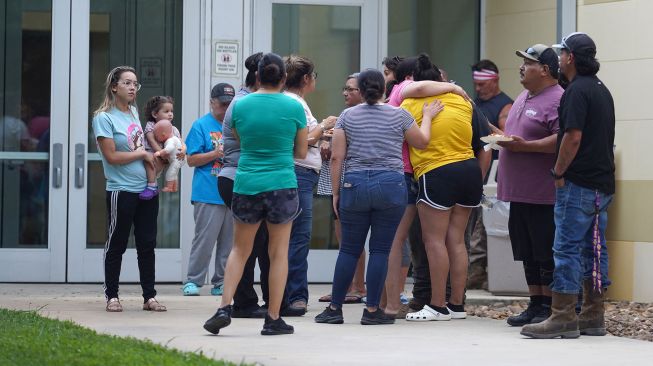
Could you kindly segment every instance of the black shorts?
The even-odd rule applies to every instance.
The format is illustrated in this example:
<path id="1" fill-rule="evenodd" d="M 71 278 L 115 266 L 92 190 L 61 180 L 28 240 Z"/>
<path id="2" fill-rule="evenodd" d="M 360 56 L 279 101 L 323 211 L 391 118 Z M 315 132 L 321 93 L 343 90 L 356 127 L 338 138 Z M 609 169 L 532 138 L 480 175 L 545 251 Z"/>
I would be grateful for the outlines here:
<path id="1" fill-rule="evenodd" d="M 218 191 L 220 196 L 227 207 L 231 208 L 232 201 L 233 195 L 234 180 L 223 176 L 218 176 Z"/>
<path id="2" fill-rule="evenodd" d="M 298 194 L 296 188 L 290 189 L 282 189 L 264 192 L 254 195 L 244 195 L 233 192 L 232 209 L 233 215 L 235 219 L 243 223 L 250 224 L 254 224 L 264 220 L 271 224 L 283 224 L 293 221 L 300 213 Z"/>
<path id="3" fill-rule="evenodd" d="M 419 179 L 419 184 L 418 203 L 422 202 L 434 208 L 444 210 L 448 210 L 457 205 L 465 207 L 476 207 L 480 205 L 483 189 L 483 185 L 481 171 L 477 159 L 473 158 L 466 160 L 448 164 L 434 169 L 422 175 Z"/>
<path id="4" fill-rule="evenodd" d="M 554 211 L 554 205 L 511 202 L 508 227 L 513 253 L 514 260 L 543 263 L 553 261 L 553 246 L 555 234 Z"/>

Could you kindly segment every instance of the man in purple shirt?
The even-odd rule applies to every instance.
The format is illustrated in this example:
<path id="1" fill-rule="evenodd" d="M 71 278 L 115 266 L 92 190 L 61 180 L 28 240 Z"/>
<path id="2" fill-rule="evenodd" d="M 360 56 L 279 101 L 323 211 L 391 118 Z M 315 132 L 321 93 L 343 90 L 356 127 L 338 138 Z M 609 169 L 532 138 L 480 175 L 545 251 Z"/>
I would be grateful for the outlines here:
<path id="1" fill-rule="evenodd" d="M 553 278 L 554 263 L 552 250 L 555 232 L 554 215 L 555 190 L 550 172 L 555 163 L 555 152 L 558 129 L 558 107 L 563 90 L 558 84 L 558 57 L 553 49 L 541 44 L 537 44 L 524 51 L 516 51 L 516 55 L 524 59 L 520 69 L 520 81 L 525 89 L 516 99 L 508 115 L 505 126 L 505 134 L 512 137 L 514 141 L 499 143 L 503 148 L 500 152 L 499 159 L 497 195 L 499 200 L 510 202 L 509 231 L 514 259 L 523 262 L 526 280 L 529 288 L 530 300 L 528 308 L 519 315 L 508 317 L 507 322 L 512 326 L 517 326 L 544 321 L 551 313 L 552 294 L 549 287 Z"/>

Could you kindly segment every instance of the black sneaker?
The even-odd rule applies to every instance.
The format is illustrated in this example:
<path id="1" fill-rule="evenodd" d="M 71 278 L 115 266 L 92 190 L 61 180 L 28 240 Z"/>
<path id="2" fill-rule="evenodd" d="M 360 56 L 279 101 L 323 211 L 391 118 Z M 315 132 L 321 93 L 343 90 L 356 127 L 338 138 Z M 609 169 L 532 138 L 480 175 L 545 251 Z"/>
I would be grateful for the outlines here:
<path id="1" fill-rule="evenodd" d="M 291 305 L 288 305 L 280 310 L 280 314 L 281 316 L 290 317 L 300 317 L 306 314 L 307 309 L 302 307 L 295 307 Z"/>
<path id="2" fill-rule="evenodd" d="M 374 325 L 391 324 L 395 324 L 395 317 L 393 316 L 386 315 L 382 309 L 378 308 L 373 312 L 369 312 L 365 307 L 361 321 L 361 325 Z"/>
<path id="3" fill-rule="evenodd" d="M 251 317 L 254 318 L 265 318 L 268 313 L 268 308 L 262 306 L 257 309 L 257 310 L 253 312 Z"/>
<path id="4" fill-rule="evenodd" d="M 231 318 L 264 318 L 267 313 L 267 309 L 264 309 L 257 304 L 255 305 L 244 308 L 237 308 L 234 306 L 233 308 Z"/>
<path id="5" fill-rule="evenodd" d="M 336 309 L 332 309 L 331 306 L 327 306 L 326 309 L 315 317 L 315 322 L 319 323 L 336 324 L 343 324 L 344 320 L 342 310 L 341 308 Z"/>
<path id="6" fill-rule="evenodd" d="M 411 298 L 409 301 L 408 305 L 410 309 L 414 312 L 415 312 L 419 311 L 423 309 L 424 305 L 429 303 L 428 301 L 424 301 L 420 299 L 416 298 Z"/>
<path id="7" fill-rule="evenodd" d="M 280 317 L 275 320 L 271 319 L 268 314 L 265 317 L 265 322 L 262 330 L 261 331 L 261 335 L 272 335 L 293 334 L 294 332 L 294 327 L 285 323 L 285 321 Z"/>
<path id="8" fill-rule="evenodd" d="M 231 322 L 232 305 L 229 305 L 223 308 L 219 308 L 213 317 L 206 321 L 204 325 L 204 329 L 213 334 L 218 334 L 221 328 L 227 327 Z"/>
<path id="9" fill-rule="evenodd" d="M 534 324 L 542 322 L 551 316 L 551 310 L 550 306 L 542 305 L 540 305 L 537 310 L 535 315 L 533 318 L 530 322 L 530 324 Z"/>
<path id="10" fill-rule="evenodd" d="M 258 310 L 262 308 L 257 304 L 255 305 L 254 305 L 242 308 L 235 305 L 233 307 L 231 311 L 231 317 L 234 318 L 263 318 L 265 317 L 265 313 L 261 316 L 254 316 L 254 313 L 260 311 Z"/>
<path id="11" fill-rule="evenodd" d="M 511 316 L 507 318 L 507 323 L 512 326 L 523 326 L 531 323 L 533 319 L 537 316 L 540 311 L 541 305 L 534 305 L 529 302 L 528 308 L 519 314 Z"/>

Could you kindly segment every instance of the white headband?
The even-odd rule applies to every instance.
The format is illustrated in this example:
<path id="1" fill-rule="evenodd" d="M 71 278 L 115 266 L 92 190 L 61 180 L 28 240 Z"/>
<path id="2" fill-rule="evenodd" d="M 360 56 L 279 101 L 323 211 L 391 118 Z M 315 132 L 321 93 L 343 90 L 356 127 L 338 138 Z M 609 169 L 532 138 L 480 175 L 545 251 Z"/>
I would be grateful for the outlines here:
<path id="1" fill-rule="evenodd" d="M 473 71 L 473 80 L 481 81 L 497 79 L 498 77 L 498 73 L 494 71 L 487 69 L 483 69 L 479 71 Z"/>

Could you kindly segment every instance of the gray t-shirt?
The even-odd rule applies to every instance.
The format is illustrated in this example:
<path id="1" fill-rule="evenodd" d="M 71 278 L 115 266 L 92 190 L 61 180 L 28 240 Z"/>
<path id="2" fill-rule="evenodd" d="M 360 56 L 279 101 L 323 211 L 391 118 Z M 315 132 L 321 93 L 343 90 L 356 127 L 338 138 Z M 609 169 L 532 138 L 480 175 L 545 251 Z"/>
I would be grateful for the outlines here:
<path id="1" fill-rule="evenodd" d="M 396 171 L 403 174 L 402 145 L 405 133 L 415 122 L 412 116 L 405 110 L 385 104 L 370 105 L 366 104 L 361 104 L 344 110 L 337 120 L 335 128 L 344 130 L 347 144 L 347 152 L 345 160 L 345 172 L 368 170 L 387 170 Z"/>
<path id="2" fill-rule="evenodd" d="M 251 93 L 251 91 L 246 87 L 239 89 L 225 113 L 222 129 L 224 147 L 223 167 L 217 176 L 224 177 L 234 180 L 235 179 L 236 171 L 240 154 L 240 145 L 234 136 L 231 128 L 232 120 L 232 111 L 237 100 Z"/>

